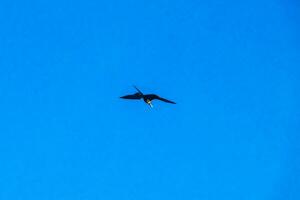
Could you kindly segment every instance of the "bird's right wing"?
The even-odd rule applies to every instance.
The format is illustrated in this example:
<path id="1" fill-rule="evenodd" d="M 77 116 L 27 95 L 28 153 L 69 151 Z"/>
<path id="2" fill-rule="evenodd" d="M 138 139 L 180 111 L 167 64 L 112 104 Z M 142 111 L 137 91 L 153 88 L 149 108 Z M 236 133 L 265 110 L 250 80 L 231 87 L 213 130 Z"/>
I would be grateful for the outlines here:
<path id="1" fill-rule="evenodd" d="M 140 94 L 138 93 L 131 95 L 126 95 L 119 98 L 128 99 L 141 99 L 142 98 Z"/>

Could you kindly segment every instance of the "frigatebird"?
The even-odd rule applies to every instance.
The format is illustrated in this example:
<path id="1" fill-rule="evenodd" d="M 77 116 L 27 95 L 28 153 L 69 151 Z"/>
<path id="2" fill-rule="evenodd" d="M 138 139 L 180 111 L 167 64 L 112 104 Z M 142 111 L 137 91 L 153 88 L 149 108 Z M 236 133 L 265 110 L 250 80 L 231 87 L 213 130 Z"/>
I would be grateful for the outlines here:
<path id="1" fill-rule="evenodd" d="M 156 99 L 159 100 L 169 103 L 176 104 L 175 102 L 168 100 L 159 96 L 155 94 L 146 94 L 144 95 L 135 85 L 134 87 L 138 92 L 134 94 L 130 95 L 126 95 L 119 98 L 127 99 L 136 100 L 143 99 L 145 103 L 147 103 L 150 107 L 154 107 L 153 106 L 151 102 Z"/>

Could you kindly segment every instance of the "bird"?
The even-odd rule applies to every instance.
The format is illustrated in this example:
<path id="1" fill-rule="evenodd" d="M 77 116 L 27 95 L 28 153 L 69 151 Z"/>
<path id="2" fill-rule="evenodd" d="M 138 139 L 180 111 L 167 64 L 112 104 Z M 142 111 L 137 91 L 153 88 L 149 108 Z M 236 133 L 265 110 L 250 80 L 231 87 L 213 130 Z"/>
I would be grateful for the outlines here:
<path id="1" fill-rule="evenodd" d="M 136 100 L 138 100 L 143 99 L 145 103 L 147 103 L 152 109 L 153 107 L 152 100 L 160 100 L 167 103 L 176 104 L 175 102 L 168 100 L 159 96 L 155 94 L 146 94 L 144 95 L 136 86 L 132 86 L 137 90 L 137 93 L 130 95 L 126 95 L 119 98 L 125 99 Z"/>

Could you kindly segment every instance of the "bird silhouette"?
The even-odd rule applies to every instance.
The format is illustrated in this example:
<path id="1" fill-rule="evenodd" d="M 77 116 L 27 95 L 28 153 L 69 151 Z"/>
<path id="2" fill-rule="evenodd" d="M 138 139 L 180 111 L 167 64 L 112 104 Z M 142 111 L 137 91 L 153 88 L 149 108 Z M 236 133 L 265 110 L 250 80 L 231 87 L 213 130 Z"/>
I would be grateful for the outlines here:
<path id="1" fill-rule="evenodd" d="M 156 100 L 154 99 L 160 100 L 167 103 L 176 104 L 175 102 L 168 100 L 159 96 L 155 94 L 146 94 L 144 95 L 135 85 L 134 87 L 138 92 L 134 94 L 130 95 L 126 95 L 119 98 L 134 100 L 136 100 L 143 99 L 145 103 L 146 103 L 151 107 L 153 107 L 152 102 L 152 100 Z"/>

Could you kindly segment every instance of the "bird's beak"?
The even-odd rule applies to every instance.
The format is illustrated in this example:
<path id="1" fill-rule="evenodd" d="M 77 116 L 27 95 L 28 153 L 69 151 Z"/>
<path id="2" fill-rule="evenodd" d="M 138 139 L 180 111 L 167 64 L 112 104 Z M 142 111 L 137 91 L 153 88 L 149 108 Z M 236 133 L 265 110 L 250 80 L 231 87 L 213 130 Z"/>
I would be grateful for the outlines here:
<path id="1" fill-rule="evenodd" d="M 147 99 L 146 102 L 152 109 L 153 107 L 153 106 L 151 102 L 151 100 Z"/>
<path id="2" fill-rule="evenodd" d="M 148 104 L 152 109 L 153 107 L 153 106 L 151 102 L 149 102 Z"/>

